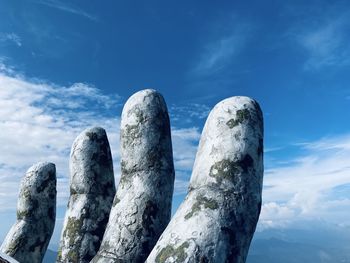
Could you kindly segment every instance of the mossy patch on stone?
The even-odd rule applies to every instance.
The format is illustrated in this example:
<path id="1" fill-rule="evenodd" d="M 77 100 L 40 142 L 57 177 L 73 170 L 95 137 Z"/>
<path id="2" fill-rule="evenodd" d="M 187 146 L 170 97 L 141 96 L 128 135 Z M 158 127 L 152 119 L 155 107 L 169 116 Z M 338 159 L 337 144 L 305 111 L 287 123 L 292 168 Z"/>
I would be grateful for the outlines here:
<path id="1" fill-rule="evenodd" d="M 63 238 L 68 238 L 68 241 L 71 246 L 74 246 L 75 242 L 76 244 L 75 240 L 79 235 L 79 234 L 82 230 L 83 220 L 83 216 L 82 218 L 78 218 L 70 217 L 68 220 L 66 227 L 64 231 Z"/>
<path id="2" fill-rule="evenodd" d="M 28 210 L 17 210 L 17 219 L 22 219 L 26 217 L 30 214 Z"/>
<path id="3" fill-rule="evenodd" d="M 23 236 L 21 236 L 14 239 L 13 239 L 4 252 L 10 256 L 12 256 L 16 254 L 18 250 L 19 250 L 24 247 L 27 241 Z"/>
<path id="4" fill-rule="evenodd" d="M 156 262 L 157 263 L 163 263 L 169 258 L 171 257 L 176 260 L 172 262 L 179 263 L 180 263 L 184 262 L 188 255 L 187 254 L 185 251 L 189 246 L 189 244 L 186 240 L 186 242 L 182 243 L 179 247 L 175 248 L 174 245 L 168 245 L 160 251 L 155 260 Z"/>
<path id="5" fill-rule="evenodd" d="M 250 113 L 248 109 L 244 109 L 242 110 L 237 110 L 236 114 L 236 118 L 235 119 L 231 119 L 225 123 L 231 129 L 236 126 L 243 123 L 244 121 L 249 119 L 250 117 Z"/>
<path id="6" fill-rule="evenodd" d="M 201 196 L 197 196 L 196 201 L 192 206 L 191 211 L 185 215 L 185 218 L 186 220 L 190 218 L 197 212 L 204 208 L 205 209 L 209 209 L 214 210 L 218 208 L 218 204 L 216 200 L 207 198 L 207 197 L 200 195 Z"/>
<path id="7" fill-rule="evenodd" d="M 128 125 L 128 124 L 125 126 L 125 130 L 120 131 L 122 132 L 123 144 L 124 147 L 128 147 L 130 145 L 134 145 L 136 139 L 140 138 L 141 134 L 140 133 L 140 128 L 138 124 L 136 125 Z"/>
<path id="8" fill-rule="evenodd" d="M 113 207 L 119 203 L 120 201 L 119 197 L 118 199 L 117 196 L 115 196 L 113 203 Z"/>
<path id="9" fill-rule="evenodd" d="M 88 131 L 90 132 L 86 132 L 86 135 L 89 139 L 94 141 L 98 139 L 98 134 L 97 136 L 96 132 L 92 132 Z"/>
<path id="10" fill-rule="evenodd" d="M 215 163 L 210 169 L 209 176 L 210 176 L 216 179 L 217 183 L 221 184 L 220 183 L 224 180 L 227 180 L 234 181 L 234 177 L 240 173 L 242 171 L 247 172 L 249 167 L 253 165 L 254 161 L 250 155 L 246 154 L 243 159 L 237 161 L 227 160 L 229 159 L 224 159 L 221 161 Z"/>

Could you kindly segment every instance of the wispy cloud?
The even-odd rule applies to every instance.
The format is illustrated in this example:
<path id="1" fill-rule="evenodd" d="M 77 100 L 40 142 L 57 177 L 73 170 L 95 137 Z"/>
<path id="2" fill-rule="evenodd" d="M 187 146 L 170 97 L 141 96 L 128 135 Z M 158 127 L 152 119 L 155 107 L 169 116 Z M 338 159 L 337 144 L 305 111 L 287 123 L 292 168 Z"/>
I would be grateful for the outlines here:
<path id="1" fill-rule="evenodd" d="M 68 182 L 69 178 L 68 165 L 70 148 L 76 136 L 85 128 L 97 125 L 106 129 L 109 138 L 113 156 L 116 179 L 117 183 L 120 175 L 119 132 L 120 117 L 115 115 L 116 108 L 121 106 L 121 98 L 116 94 L 103 94 L 98 88 L 82 83 L 76 83 L 70 86 L 60 86 L 46 81 L 29 79 L 0 62 L 0 128 L 1 132 L 0 141 L 1 148 L 0 159 L 0 211 L 15 210 L 19 183 L 25 172 L 32 164 L 41 161 L 50 161 L 56 164 L 58 175 L 58 206 L 65 206 L 69 192 Z M 200 135 L 198 128 L 194 127 L 190 128 L 172 127 L 172 136 L 175 166 L 177 178 L 175 184 L 175 194 L 180 194 L 184 192 L 187 185 L 194 160 Z"/>
<path id="2" fill-rule="evenodd" d="M 189 124 L 199 119 L 201 120 L 206 119 L 210 111 L 210 109 L 207 105 L 203 104 L 193 103 L 187 103 L 189 104 L 177 105 L 171 105 L 169 112 L 171 119 L 172 122 L 178 123 L 182 125 Z"/>
<path id="3" fill-rule="evenodd" d="M 210 75 L 218 72 L 222 70 L 231 63 L 233 58 L 242 50 L 251 32 L 251 26 L 245 23 L 239 22 L 236 18 L 224 23 L 225 27 L 216 29 L 220 33 L 214 32 L 212 39 L 208 40 L 206 44 L 202 48 L 202 50 L 198 60 L 194 68 L 194 73 L 201 75 Z"/>
<path id="4" fill-rule="evenodd" d="M 315 24 L 311 25 L 305 24 L 294 29 L 296 33 L 294 33 L 298 42 L 307 52 L 307 59 L 304 66 L 306 70 L 316 70 L 328 66 L 342 66 L 350 64 L 350 41 L 348 33 L 348 29 L 350 24 L 350 20 L 348 14 L 341 13 L 340 15 L 331 19 L 324 19 Z"/>
<path id="5" fill-rule="evenodd" d="M 66 12 L 84 17 L 88 19 L 93 21 L 97 21 L 98 20 L 96 16 L 93 15 L 88 13 L 81 9 L 72 5 L 59 0 L 37 0 L 33 1 L 33 2 L 44 5 Z"/>
<path id="6" fill-rule="evenodd" d="M 339 224 L 344 224 L 350 216 L 350 195 L 338 190 L 350 185 L 350 135 L 344 135 L 331 138 L 326 138 L 298 145 L 304 153 L 296 157 L 284 166 L 268 169 L 265 174 L 263 197 L 264 201 L 259 225 L 267 227 L 285 225 L 297 220 L 308 219 L 321 219 Z"/>
<path id="7" fill-rule="evenodd" d="M 111 110 L 119 106 L 119 99 L 117 95 L 107 96 L 101 93 L 98 89 L 86 84 L 78 83 L 68 87 L 57 86 L 46 82 L 29 80 L 18 75 L 9 74 L 10 70 L 3 64 L 0 74 L 0 126 L 1 133 L 0 140 L 1 149 L 0 154 L 0 179 L 2 183 L 0 187 L 0 206 L 0 210 L 14 209 L 16 204 L 19 182 L 26 170 L 34 163 L 41 161 L 50 161 L 56 163 L 58 174 L 58 205 L 65 205 L 68 194 L 68 162 L 70 147 L 74 139 L 83 129 L 96 125 L 102 126 L 107 130 L 115 160 L 119 158 L 118 148 L 119 126 L 119 119 L 116 115 L 112 117 L 102 113 L 104 109 Z M 115 166 L 117 175 L 119 170 L 119 165 L 116 161 Z"/>
<path id="8" fill-rule="evenodd" d="M 68 168 L 70 148 L 77 135 L 86 128 L 93 126 L 100 126 L 106 129 L 109 138 L 114 164 L 115 179 L 118 184 L 120 176 L 119 130 L 120 126 L 120 117 L 115 115 L 116 110 L 121 104 L 121 98 L 116 94 L 105 95 L 98 88 L 82 83 L 76 83 L 70 86 L 61 86 L 41 80 L 28 79 L 13 68 L 8 67 L 0 60 L 0 182 L 0 216 L 10 212 L 15 213 L 20 181 L 27 169 L 34 163 L 41 161 L 49 161 L 56 164 L 58 178 L 57 187 L 58 200 L 57 205 L 60 211 L 66 206 L 69 195 L 69 172 Z M 190 128 L 172 127 L 172 137 L 176 175 L 174 195 L 181 195 L 186 193 L 200 135 L 197 127 Z M 62 218 L 57 218 L 55 232 L 51 246 L 56 247 L 62 227 Z"/>
<path id="9" fill-rule="evenodd" d="M 19 47 L 23 46 L 22 45 L 22 39 L 16 34 L 12 32 L 13 33 L 6 33 L 0 34 L 0 42 L 9 42 L 14 44 Z"/>

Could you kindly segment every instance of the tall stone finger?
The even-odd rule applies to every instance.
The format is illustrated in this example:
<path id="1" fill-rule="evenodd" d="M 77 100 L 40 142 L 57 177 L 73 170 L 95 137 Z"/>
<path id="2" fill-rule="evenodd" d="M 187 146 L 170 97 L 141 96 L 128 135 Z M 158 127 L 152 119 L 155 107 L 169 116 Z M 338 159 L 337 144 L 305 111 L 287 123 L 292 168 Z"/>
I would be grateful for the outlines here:
<path id="1" fill-rule="evenodd" d="M 104 263 L 109 262 L 144 262 L 156 242 L 170 220 L 171 212 L 171 205 L 174 183 L 174 171 L 169 119 L 166 105 L 162 96 L 154 90 L 143 90 L 131 96 L 125 105 L 122 113 L 121 128 L 121 164 L 122 174 L 106 231 L 100 250 L 92 262 Z"/>
<path id="2" fill-rule="evenodd" d="M 260 211 L 263 174 L 263 124 L 262 113 L 258 104 L 252 99 L 245 97 L 232 97 L 218 103 L 211 112 L 206 122 L 201 138 L 190 182 L 189 193 L 174 216 L 152 251 L 146 262 L 152 263 L 179 262 L 202 262 L 219 263 L 230 262 L 241 263 L 245 262 L 250 243 L 256 227 Z"/>
<path id="3" fill-rule="evenodd" d="M 12 257 L 22 263 L 41 263 L 53 232 L 55 223 L 56 207 L 56 169 L 54 164 L 45 162 L 34 165 L 27 171 L 25 177 L 21 180 L 20 191 L 17 206 L 17 220 L 8 233 L 0 249 L 4 253 Z"/>
<path id="4" fill-rule="evenodd" d="M 99 249 L 108 220 L 110 211 L 115 193 L 115 187 L 112 157 L 108 140 L 105 130 L 99 127 L 95 127 L 83 131 L 75 140 L 72 147 L 70 159 L 70 197 L 63 227 L 57 261 L 61 263 L 82 263 L 89 262 L 95 255 Z"/>

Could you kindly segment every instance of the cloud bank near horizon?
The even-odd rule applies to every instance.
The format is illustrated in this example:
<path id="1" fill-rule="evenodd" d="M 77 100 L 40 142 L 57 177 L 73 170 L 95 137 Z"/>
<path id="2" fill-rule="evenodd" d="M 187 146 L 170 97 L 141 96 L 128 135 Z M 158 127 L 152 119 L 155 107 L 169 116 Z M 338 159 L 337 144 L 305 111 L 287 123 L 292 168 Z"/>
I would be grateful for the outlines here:
<path id="1" fill-rule="evenodd" d="M 103 94 L 98 88 L 80 82 L 69 86 L 60 86 L 46 81 L 29 79 L 2 64 L 0 74 L 0 128 L 1 132 L 0 141 L 2 148 L 0 154 L 0 197 L 0 211 L 15 211 L 19 183 L 26 170 L 34 163 L 41 161 L 50 161 L 56 163 L 58 174 L 58 206 L 65 206 L 69 193 L 68 186 L 69 182 L 68 165 L 70 146 L 77 135 L 85 128 L 95 125 L 105 127 L 110 141 L 114 162 L 116 180 L 119 181 L 119 116 L 115 115 L 116 109 L 121 106 L 122 98 L 116 94 Z M 350 135 L 346 134 L 294 145 L 300 151 L 287 161 L 274 157 L 274 152 L 282 153 L 286 148 L 269 149 L 265 150 L 265 172 L 263 196 L 263 205 L 258 229 L 287 227 L 301 220 L 321 219 L 335 224 L 347 226 L 347 220 L 350 216 L 350 202 L 347 192 L 350 188 Z M 185 195 L 200 136 L 200 127 L 172 127 L 172 137 L 176 172 L 175 195 Z M 171 117 L 187 113 L 179 112 L 170 112 Z M 178 109 L 171 107 L 170 111 Z M 200 118 L 204 116 L 193 116 Z"/>
<path id="2" fill-rule="evenodd" d="M 69 195 L 69 177 L 68 164 L 71 145 L 78 134 L 88 127 L 95 126 L 100 126 L 106 129 L 110 143 L 113 157 L 116 182 L 119 181 L 120 174 L 119 133 L 120 117 L 116 115 L 117 108 L 121 106 L 121 98 L 116 94 L 105 95 L 99 89 L 88 84 L 80 83 L 75 83 L 70 86 L 61 86 L 41 80 L 29 79 L 2 64 L 0 68 L 0 115 L 0 128 L 1 132 L 0 141 L 1 148 L 0 157 L 0 179 L 2 183 L 0 187 L 0 211 L 14 211 L 16 207 L 19 183 L 25 172 L 32 164 L 41 161 L 49 161 L 56 164 L 58 180 L 57 186 L 58 194 L 58 206 L 65 206 Z M 175 157 L 174 161 L 178 174 L 175 186 L 175 194 L 185 193 L 187 189 L 187 180 L 193 163 L 197 145 L 200 134 L 198 128 L 180 128 L 172 127 Z"/>

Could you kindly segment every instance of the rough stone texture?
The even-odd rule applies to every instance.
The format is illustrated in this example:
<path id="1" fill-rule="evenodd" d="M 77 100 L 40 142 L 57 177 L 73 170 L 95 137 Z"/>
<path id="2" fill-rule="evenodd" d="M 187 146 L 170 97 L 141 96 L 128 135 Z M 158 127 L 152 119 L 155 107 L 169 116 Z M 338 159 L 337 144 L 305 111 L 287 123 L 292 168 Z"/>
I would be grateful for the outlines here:
<path id="1" fill-rule="evenodd" d="M 0 252 L 0 263 L 18 263 L 18 261 L 16 261 L 16 260 L 12 258 L 7 255 Z"/>
<path id="2" fill-rule="evenodd" d="M 110 211 L 115 193 L 115 187 L 112 158 L 108 139 L 105 130 L 99 127 L 96 127 L 83 131 L 75 140 L 72 147 L 70 159 L 70 197 L 63 227 L 58 255 L 57 262 L 78 263 L 90 262 L 99 249 L 106 225 L 108 221 Z"/>
<path id="3" fill-rule="evenodd" d="M 17 220 L 8 233 L 0 249 L 4 253 L 12 257 L 22 263 L 41 263 L 45 253 L 53 231 L 55 223 L 56 207 L 56 172 L 55 165 L 51 163 L 38 163 L 30 168 L 21 182 L 20 191 L 17 206 Z"/>
<path id="4" fill-rule="evenodd" d="M 121 164 L 122 174 L 106 231 L 99 251 L 92 262 L 96 263 L 117 262 L 144 262 L 156 242 L 170 220 L 171 214 L 171 205 L 174 183 L 174 171 L 169 119 L 166 105 L 162 96 L 154 90 L 143 90 L 131 96 L 123 108 L 121 124 Z"/>
<path id="5" fill-rule="evenodd" d="M 196 263 L 201 262 L 220 263 L 227 262 L 241 263 L 245 262 L 250 243 L 258 220 L 261 206 L 261 197 L 263 173 L 263 124 L 262 113 L 258 104 L 252 99 L 245 97 L 232 97 L 218 103 L 209 115 L 202 134 L 190 183 L 188 195 L 165 230 L 146 261 L 150 263 L 191 262 Z"/>

